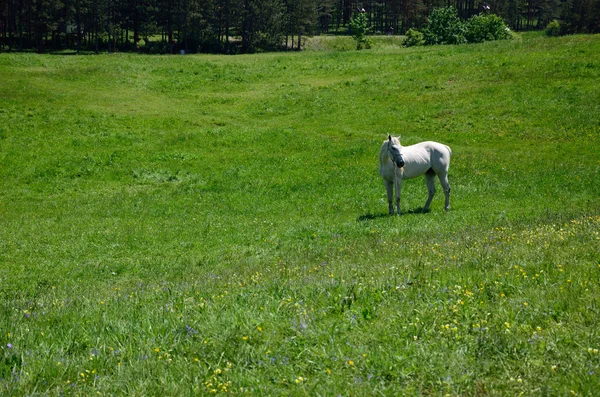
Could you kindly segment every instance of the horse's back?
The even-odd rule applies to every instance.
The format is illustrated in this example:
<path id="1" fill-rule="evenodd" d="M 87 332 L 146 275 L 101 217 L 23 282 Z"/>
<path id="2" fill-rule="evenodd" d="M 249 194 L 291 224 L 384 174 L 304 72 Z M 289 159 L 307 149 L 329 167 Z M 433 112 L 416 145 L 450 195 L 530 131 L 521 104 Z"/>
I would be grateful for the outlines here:
<path id="1" fill-rule="evenodd" d="M 404 147 L 405 152 L 422 153 L 427 153 L 430 155 L 436 155 L 446 157 L 450 157 L 452 153 L 450 147 L 444 144 L 438 142 L 432 141 L 425 141 L 416 144 Z"/>
<path id="2" fill-rule="evenodd" d="M 425 141 L 410 146 L 421 147 L 427 149 L 428 151 L 446 153 L 451 154 L 451 151 L 450 147 L 444 144 L 438 142 L 432 141 Z"/>
<path id="3" fill-rule="evenodd" d="M 448 146 L 438 142 L 430 141 L 426 141 L 405 147 L 405 151 L 412 154 L 416 157 L 420 158 L 421 163 L 425 162 L 426 157 L 430 167 L 437 173 L 448 169 L 452 152 Z"/>
<path id="4" fill-rule="evenodd" d="M 436 154 L 437 155 L 450 158 L 452 152 L 449 146 L 438 142 L 432 141 L 426 141 L 411 146 L 418 146 L 423 149 L 428 151 L 432 155 Z"/>

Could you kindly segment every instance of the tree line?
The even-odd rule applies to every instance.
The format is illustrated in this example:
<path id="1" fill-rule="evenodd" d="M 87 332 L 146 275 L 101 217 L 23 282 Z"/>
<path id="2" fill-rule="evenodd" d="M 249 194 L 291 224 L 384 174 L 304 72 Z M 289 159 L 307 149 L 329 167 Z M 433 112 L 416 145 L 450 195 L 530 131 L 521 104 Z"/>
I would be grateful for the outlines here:
<path id="1" fill-rule="evenodd" d="M 600 32 L 600 0 L 334 0 L 0 0 L 0 50 L 9 51 L 34 50 L 38 52 L 67 50 L 86 51 L 137 51 L 155 53 L 198 52 L 227 53 L 243 53 L 301 48 L 302 38 L 307 35 L 349 33 L 350 19 L 364 9 L 371 34 L 403 34 L 409 29 L 422 27 L 433 10 L 440 7 L 453 6 L 461 19 L 465 20 L 479 13 L 493 13 L 501 17 L 513 30 L 544 29 L 550 21 L 557 19 L 561 22 L 566 33 Z"/>

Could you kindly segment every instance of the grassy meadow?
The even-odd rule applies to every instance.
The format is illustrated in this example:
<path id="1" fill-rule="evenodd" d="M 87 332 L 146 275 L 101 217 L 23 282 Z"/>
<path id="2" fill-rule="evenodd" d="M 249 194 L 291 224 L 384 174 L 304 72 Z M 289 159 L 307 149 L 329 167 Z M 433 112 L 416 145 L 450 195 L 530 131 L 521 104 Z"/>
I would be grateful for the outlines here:
<path id="1" fill-rule="evenodd" d="M 387 43 L 366 51 L 330 50 L 321 42 L 312 51 L 234 56 L 190 56 L 0 54 L 0 395 L 13 396 L 165 395 L 331 396 L 388 395 L 593 396 L 600 388 L 600 35 L 548 37 L 526 33 L 520 39 L 474 45 L 404 48 Z M 402 216 L 388 216 L 385 189 L 377 172 L 379 147 L 388 133 L 401 136 L 405 146 L 424 140 L 442 141 L 453 149 L 449 179 L 452 187 L 451 210 L 444 213 L 440 183 L 429 213 L 420 213 L 428 195 L 423 178 L 403 183 Z"/>

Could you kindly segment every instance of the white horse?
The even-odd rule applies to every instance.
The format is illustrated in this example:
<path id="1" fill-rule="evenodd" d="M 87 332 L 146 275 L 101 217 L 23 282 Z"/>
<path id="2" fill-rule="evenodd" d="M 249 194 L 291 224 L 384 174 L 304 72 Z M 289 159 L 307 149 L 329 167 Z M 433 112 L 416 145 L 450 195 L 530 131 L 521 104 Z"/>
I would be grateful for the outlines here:
<path id="1" fill-rule="evenodd" d="M 383 179 L 386 187 L 390 215 L 394 215 L 394 208 L 392 203 L 393 193 L 393 186 L 396 185 L 396 201 L 397 213 L 401 215 L 400 204 L 400 196 L 402 180 L 414 178 L 425 174 L 428 191 L 428 198 L 422 211 L 427 212 L 435 193 L 435 175 L 437 174 L 445 194 L 445 210 L 449 210 L 450 188 L 448 180 L 448 171 L 452 152 L 450 148 L 443 144 L 431 141 L 423 142 L 414 145 L 403 147 L 398 138 L 388 135 L 388 139 L 383 142 L 379 152 L 379 172 Z"/>

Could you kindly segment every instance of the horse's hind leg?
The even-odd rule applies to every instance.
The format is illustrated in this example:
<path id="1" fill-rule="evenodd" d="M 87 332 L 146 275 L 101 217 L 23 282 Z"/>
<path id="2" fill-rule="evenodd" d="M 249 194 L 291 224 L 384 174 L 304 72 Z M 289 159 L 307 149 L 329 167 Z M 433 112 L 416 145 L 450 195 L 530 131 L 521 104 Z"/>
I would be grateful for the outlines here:
<path id="1" fill-rule="evenodd" d="M 449 210 L 450 206 L 450 184 L 449 184 L 447 172 L 442 173 L 438 174 L 439 179 L 444 191 L 445 197 L 445 211 Z"/>
<path id="2" fill-rule="evenodd" d="M 435 186 L 435 172 L 431 169 L 427 171 L 425 175 L 428 192 L 428 198 L 423 209 L 423 212 L 427 212 L 429 209 L 431 203 L 436 191 Z"/>

